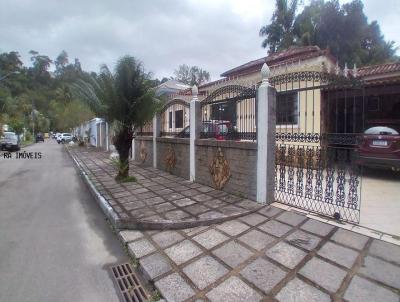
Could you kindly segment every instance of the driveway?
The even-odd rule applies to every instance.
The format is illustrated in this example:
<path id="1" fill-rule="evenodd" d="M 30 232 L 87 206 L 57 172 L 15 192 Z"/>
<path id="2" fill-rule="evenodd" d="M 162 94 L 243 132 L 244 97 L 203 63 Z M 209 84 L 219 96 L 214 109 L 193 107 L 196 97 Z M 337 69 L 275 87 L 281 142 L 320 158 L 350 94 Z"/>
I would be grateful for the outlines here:
<path id="1" fill-rule="evenodd" d="M 360 225 L 393 235 L 400 236 L 400 174 L 390 171 L 384 170 L 364 169 L 363 174 L 361 192 L 361 216 Z"/>
<path id="2" fill-rule="evenodd" d="M 64 148 L 52 140 L 25 148 L 26 152 L 42 152 L 42 159 L 0 159 L 0 301 L 18 302 L 29 301 L 43 302 L 48 301 L 119 301 L 116 290 L 108 272 L 109 265 L 127 260 L 119 242 L 111 231 L 102 213 L 75 171 L 74 166 Z"/>

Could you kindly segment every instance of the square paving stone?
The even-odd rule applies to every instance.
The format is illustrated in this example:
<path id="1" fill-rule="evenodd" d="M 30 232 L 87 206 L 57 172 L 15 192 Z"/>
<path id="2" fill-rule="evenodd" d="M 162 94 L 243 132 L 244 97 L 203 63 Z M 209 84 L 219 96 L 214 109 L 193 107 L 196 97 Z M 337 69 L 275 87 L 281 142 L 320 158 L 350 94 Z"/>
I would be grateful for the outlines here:
<path id="1" fill-rule="evenodd" d="M 209 192 L 214 191 L 214 189 L 210 187 L 204 186 L 200 187 L 198 187 L 197 190 L 203 193 L 205 193 Z"/>
<path id="2" fill-rule="evenodd" d="M 277 266 L 268 261 L 261 258 L 258 258 L 253 262 L 245 267 L 240 274 L 246 279 L 264 292 L 268 293 L 285 277 L 286 273 L 281 269 Z"/>
<path id="3" fill-rule="evenodd" d="M 300 224 L 302 222 L 307 219 L 307 217 L 293 212 L 285 211 L 285 212 L 275 218 L 277 220 L 291 225 L 296 226 Z"/>
<path id="4" fill-rule="evenodd" d="M 245 230 L 249 229 L 249 226 L 239 221 L 235 220 L 230 220 L 232 221 L 228 221 L 219 225 L 217 225 L 217 228 L 232 236 L 235 236 L 239 234 L 244 232 Z"/>
<path id="5" fill-rule="evenodd" d="M 248 200 L 250 199 L 246 199 L 241 201 L 237 203 L 236 204 L 236 205 L 246 209 L 251 210 L 257 209 L 263 207 L 260 204 L 254 201 Z"/>
<path id="6" fill-rule="evenodd" d="M 202 204 L 204 205 L 214 209 L 217 208 L 218 208 L 228 205 L 227 203 L 222 201 L 218 199 L 214 199 L 207 201 Z"/>
<path id="7" fill-rule="evenodd" d="M 188 240 L 183 240 L 185 241 L 180 242 L 165 250 L 166 254 L 178 265 L 190 260 L 191 259 L 201 254 L 202 253 L 200 248 L 195 245 L 195 244 Z"/>
<path id="8" fill-rule="evenodd" d="M 363 249 L 368 240 L 368 237 L 366 236 L 361 235 L 354 232 L 343 229 L 338 229 L 330 239 L 336 242 L 359 250 Z"/>
<path id="9" fill-rule="evenodd" d="M 131 254 L 132 254 L 136 257 L 134 258 L 140 258 L 146 255 L 151 253 L 151 252 L 155 251 L 155 247 L 146 239 L 140 239 L 142 240 L 135 241 L 128 244 L 128 248 Z"/>
<path id="10" fill-rule="evenodd" d="M 183 271 L 189 278 L 198 288 L 202 290 L 215 281 L 227 273 L 229 272 L 225 267 L 216 261 L 213 257 L 209 256 L 205 256 L 201 258 L 183 268 Z"/>
<path id="11" fill-rule="evenodd" d="M 335 293 L 339 288 L 343 280 L 347 273 L 346 271 L 315 257 L 306 263 L 306 264 L 300 271 L 300 273 L 320 286 L 333 293 Z"/>
<path id="12" fill-rule="evenodd" d="M 172 268 L 167 258 L 159 253 L 158 253 L 142 258 L 139 262 L 143 269 L 151 279 L 153 279 L 165 273 L 169 272 Z"/>
<path id="13" fill-rule="evenodd" d="M 166 203 L 157 204 L 159 205 L 154 206 L 154 208 L 158 213 L 162 213 L 166 212 L 170 210 L 176 209 L 176 208 L 173 204 L 169 202 L 164 202 Z"/>
<path id="14" fill-rule="evenodd" d="M 217 249 L 213 251 L 213 254 L 219 258 L 231 267 L 234 268 L 248 259 L 254 254 L 249 250 L 237 242 L 233 241 L 230 241 Z"/>
<path id="15" fill-rule="evenodd" d="M 199 218 L 204 219 L 214 219 L 219 218 L 226 217 L 226 215 L 217 211 L 210 211 L 203 213 L 198 216 Z"/>
<path id="16" fill-rule="evenodd" d="M 367 276 L 372 279 L 379 281 L 395 288 L 400 289 L 400 267 L 374 257 L 368 256 L 364 260 L 364 262 L 359 271 L 361 273 Z"/>
<path id="17" fill-rule="evenodd" d="M 295 278 L 283 287 L 276 297 L 277 300 L 283 302 L 327 302 L 331 301 L 330 296 L 314 287 L 304 282 L 297 278 Z"/>
<path id="18" fill-rule="evenodd" d="M 220 200 L 230 203 L 240 202 L 238 201 L 242 200 L 242 198 L 232 195 L 226 195 L 224 196 L 219 197 L 219 199 L 222 199 Z"/>
<path id="19" fill-rule="evenodd" d="M 257 230 L 251 230 L 251 231 L 243 235 L 238 238 L 240 241 L 257 250 L 260 250 L 264 248 L 271 243 L 276 240 L 275 237 L 273 237 L 262 232 Z"/>
<path id="20" fill-rule="evenodd" d="M 304 258 L 307 254 L 307 253 L 284 242 L 279 242 L 271 248 L 266 251 L 266 255 L 271 258 L 283 265 L 287 267 L 292 269 L 298 265 Z"/>
<path id="21" fill-rule="evenodd" d="M 173 273 L 155 282 L 156 287 L 164 298 L 168 301 L 179 302 L 184 301 L 195 295 L 194 291 L 178 273 Z"/>
<path id="22" fill-rule="evenodd" d="M 309 219 L 308 221 L 301 226 L 301 230 L 302 229 L 307 231 L 318 235 L 324 237 L 329 234 L 329 232 L 335 227 L 333 226 L 313 219 Z"/>
<path id="23" fill-rule="evenodd" d="M 293 228 L 285 224 L 278 222 L 274 220 L 271 220 L 257 227 L 260 229 L 266 232 L 275 236 L 280 237 L 284 235 L 292 229 Z"/>
<path id="24" fill-rule="evenodd" d="M 194 204 L 197 202 L 189 198 L 184 198 L 182 199 L 174 200 L 173 203 L 178 206 L 181 207 L 183 207 Z"/>
<path id="25" fill-rule="evenodd" d="M 242 221 L 250 225 L 254 226 L 261 223 L 267 220 L 267 218 L 262 215 L 255 213 L 248 215 L 238 218 Z"/>
<path id="26" fill-rule="evenodd" d="M 169 201 L 171 201 L 183 198 L 184 196 L 178 193 L 174 192 L 169 194 L 164 195 L 164 198 Z"/>
<path id="27" fill-rule="evenodd" d="M 167 219 L 172 220 L 178 220 L 189 217 L 191 215 L 187 213 L 180 210 L 173 210 L 175 211 L 171 211 L 164 214 Z"/>
<path id="28" fill-rule="evenodd" d="M 299 230 L 298 230 L 293 233 L 287 237 L 287 240 L 291 243 L 295 245 L 303 248 L 307 250 L 311 250 L 315 248 L 319 243 L 321 240 L 319 237 L 309 234 Z"/>
<path id="29" fill-rule="evenodd" d="M 223 301 L 236 302 L 257 302 L 261 300 L 262 296 L 244 282 L 237 277 L 231 277 L 216 287 L 206 294 L 207 298 L 212 302 L 219 302 Z"/>
<path id="30" fill-rule="evenodd" d="M 187 190 L 180 192 L 182 195 L 189 197 L 192 197 L 199 194 L 200 192 L 194 189 L 188 189 L 190 190 Z"/>
<path id="31" fill-rule="evenodd" d="M 139 231 L 129 230 L 124 230 L 119 233 L 120 238 L 126 243 L 132 241 L 133 241 L 142 237 L 143 237 L 143 233 Z"/>
<path id="32" fill-rule="evenodd" d="M 192 214 L 193 215 L 197 215 L 201 213 L 203 213 L 210 210 L 209 208 L 201 204 L 195 204 L 184 208 L 184 210 Z"/>
<path id="33" fill-rule="evenodd" d="M 202 202 L 207 201 L 213 199 L 213 197 L 206 194 L 200 194 L 198 195 L 192 196 L 191 198 L 199 202 Z"/>
<path id="34" fill-rule="evenodd" d="M 400 246 L 396 246 L 396 245 L 379 240 L 374 239 L 372 243 L 370 248 L 369 251 L 370 254 L 375 255 L 384 259 L 388 261 L 391 261 L 396 263 L 400 265 Z"/>
<path id="35" fill-rule="evenodd" d="M 152 238 L 160 247 L 164 248 L 184 239 L 184 237 L 180 234 L 174 231 L 164 231 L 154 235 Z"/>
<path id="36" fill-rule="evenodd" d="M 196 236 L 192 238 L 194 240 L 203 246 L 207 249 L 210 249 L 219 244 L 225 241 L 230 238 L 223 234 L 213 229 L 209 230 Z"/>
<path id="37" fill-rule="evenodd" d="M 330 242 L 327 242 L 318 252 L 319 255 L 328 259 L 334 262 L 344 266 L 348 268 L 352 267 L 355 261 L 358 256 L 358 253 L 348 248 L 346 248 Z"/>
<path id="38" fill-rule="evenodd" d="M 186 229 L 181 230 L 189 236 L 191 236 L 195 235 L 208 228 L 208 226 L 201 226 L 197 227 Z"/>
<path id="39" fill-rule="evenodd" d="M 157 196 L 158 197 L 147 198 L 149 199 L 144 200 L 145 203 L 150 206 L 153 205 L 164 203 L 166 201 L 162 198 Z"/>
<path id="40" fill-rule="evenodd" d="M 246 211 L 245 209 L 240 208 L 233 205 L 230 205 L 220 208 L 219 209 L 220 212 L 228 216 L 240 214 Z"/>
<path id="41" fill-rule="evenodd" d="M 393 302 L 399 302 L 399 296 L 387 289 L 365 279 L 355 276 L 352 280 L 348 288 L 345 293 L 344 297 L 347 301 L 354 302 L 378 301 Z"/>

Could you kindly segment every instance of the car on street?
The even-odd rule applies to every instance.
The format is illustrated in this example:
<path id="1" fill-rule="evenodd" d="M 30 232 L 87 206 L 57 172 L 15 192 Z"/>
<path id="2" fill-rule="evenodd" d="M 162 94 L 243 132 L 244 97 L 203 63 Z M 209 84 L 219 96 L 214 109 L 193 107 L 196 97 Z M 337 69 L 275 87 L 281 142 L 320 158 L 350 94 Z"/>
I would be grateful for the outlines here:
<path id="1" fill-rule="evenodd" d="M 5 132 L 0 138 L 0 148 L 1 150 L 12 151 L 19 151 L 20 149 L 20 147 L 18 137 L 14 132 Z"/>
<path id="2" fill-rule="evenodd" d="M 217 140 L 239 140 L 240 138 L 239 134 L 237 130 L 230 121 L 216 120 L 211 120 L 209 121 L 203 121 L 201 127 L 200 134 L 201 138 L 213 138 Z M 190 138 L 190 126 L 187 126 L 180 132 L 175 136 L 181 138 Z"/>
<path id="3" fill-rule="evenodd" d="M 394 171 L 400 171 L 400 126 L 393 124 L 386 124 L 382 122 L 380 125 L 374 125 L 365 130 L 360 138 L 357 151 L 357 164 L 361 166 L 365 166 L 373 168 L 379 168 L 390 169 Z"/>
<path id="4" fill-rule="evenodd" d="M 57 138 L 57 140 L 58 144 L 63 143 L 61 144 L 67 143 L 71 141 L 72 141 L 72 134 L 70 133 L 64 133 L 60 134 Z"/>
<path id="5" fill-rule="evenodd" d="M 36 143 L 41 142 L 39 141 L 44 142 L 44 135 L 41 133 L 37 133 L 36 136 L 36 140 L 35 138 Z"/>

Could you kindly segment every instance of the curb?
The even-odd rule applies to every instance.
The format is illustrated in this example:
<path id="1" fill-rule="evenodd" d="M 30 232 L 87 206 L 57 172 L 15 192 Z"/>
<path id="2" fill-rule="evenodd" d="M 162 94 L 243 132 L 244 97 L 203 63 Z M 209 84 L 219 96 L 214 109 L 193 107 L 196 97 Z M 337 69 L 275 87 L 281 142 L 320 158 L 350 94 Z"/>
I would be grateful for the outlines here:
<path id="1" fill-rule="evenodd" d="M 88 186 L 89 190 L 96 201 L 99 205 L 103 212 L 110 221 L 114 227 L 115 228 L 119 230 L 119 229 L 123 228 L 123 225 L 119 216 L 104 198 L 97 190 L 86 173 L 78 162 L 68 149 L 69 148 L 65 148 L 75 163 L 81 177 L 86 185 Z"/>

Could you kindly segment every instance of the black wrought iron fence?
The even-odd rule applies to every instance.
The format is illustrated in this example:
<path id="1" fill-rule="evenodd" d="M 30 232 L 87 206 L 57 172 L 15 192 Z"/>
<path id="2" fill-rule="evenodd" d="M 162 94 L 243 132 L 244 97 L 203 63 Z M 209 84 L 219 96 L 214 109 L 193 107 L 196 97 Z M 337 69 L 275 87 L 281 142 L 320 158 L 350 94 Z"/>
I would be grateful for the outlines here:
<path id="1" fill-rule="evenodd" d="M 189 137 L 189 102 L 184 100 L 176 99 L 168 102 L 160 112 L 161 128 L 161 136 L 168 137 L 179 137 L 183 138 L 185 137 Z"/>
<path id="2" fill-rule="evenodd" d="M 271 78 L 269 83 L 277 89 L 276 110 L 277 114 L 276 133 L 275 197 L 279 202 L 321 214 L 353 222 L 358 222 L 360 218 L 361 190 L 362 170 L 358 167 L 357 156 L 360 133 L 364 127 L 364 90 L 361 84 L 354 78 L 320 72 L 305 71 L 285 74 Z"/>
<path id="3" fill-rule="evenodd" d="M 222 140 L 245 140 L 256 141 L 256 135 L 256 86 L 248 87 L 237 85 L 226 85 L 216 90 L 206 97 L 202 102 L 201 110 L 202 114 L 202 124 L 200 133 L 200 137 L 204 138 Z"/>
<path id="4" fill-rule="evenodd" d="M 149 121 L 144 125 L 136 130 L 136 135 L 139 136 L 153 136 L 153 121 Z"/>

